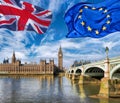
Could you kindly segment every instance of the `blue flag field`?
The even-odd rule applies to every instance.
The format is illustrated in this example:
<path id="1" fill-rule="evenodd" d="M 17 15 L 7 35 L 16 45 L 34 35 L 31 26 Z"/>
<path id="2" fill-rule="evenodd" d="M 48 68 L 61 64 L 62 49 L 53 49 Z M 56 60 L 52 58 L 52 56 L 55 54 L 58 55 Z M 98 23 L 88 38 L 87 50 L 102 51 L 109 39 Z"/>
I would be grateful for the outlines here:
<path id="1" fill-rule="evenodd" d="M 96 38 L 100 38 L 110 34 L 111 33 L 118 31 L 120 31 L 120 0 L 105 0 L 104 2 L 96 4 L 84 3 L 80 3 L 75 5 L 69 9 L 66 13 L 64 18 L 68 28 L 68 33 L 66 37 L 71 38 L 88 37 Z"/>

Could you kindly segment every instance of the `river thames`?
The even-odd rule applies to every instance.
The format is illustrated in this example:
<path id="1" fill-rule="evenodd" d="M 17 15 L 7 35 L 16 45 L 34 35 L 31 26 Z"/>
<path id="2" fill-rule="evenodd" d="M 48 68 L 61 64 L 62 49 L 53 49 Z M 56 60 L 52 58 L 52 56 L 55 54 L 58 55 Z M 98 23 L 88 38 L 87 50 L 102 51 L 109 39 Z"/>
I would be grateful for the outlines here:
<path id="1" fill-rule="evenodd" d="M 80 85 L 73 83 L 67 78 L 63 76 L 63 77 L 45 76 L 0 76 L 0 103 L 120 103 L 120 98 L 113 98 L 107 99 L 101 98 L 93 98 L 89 97 L 89 96 L 97 94 L 99 92 L 100 86 L 99 84 Z"/>

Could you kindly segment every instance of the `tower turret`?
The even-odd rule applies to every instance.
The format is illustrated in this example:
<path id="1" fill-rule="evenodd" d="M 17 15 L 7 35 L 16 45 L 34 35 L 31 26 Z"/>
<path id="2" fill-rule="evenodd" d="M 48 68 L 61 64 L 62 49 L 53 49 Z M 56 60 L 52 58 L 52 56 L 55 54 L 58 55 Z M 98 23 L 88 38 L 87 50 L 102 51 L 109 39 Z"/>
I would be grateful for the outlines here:
<path id="1" fill-rule="evenodd" d="M 16 61 L 15 52 L 13 51 L 12 59 L 12 63 L 15 63 Z"/>

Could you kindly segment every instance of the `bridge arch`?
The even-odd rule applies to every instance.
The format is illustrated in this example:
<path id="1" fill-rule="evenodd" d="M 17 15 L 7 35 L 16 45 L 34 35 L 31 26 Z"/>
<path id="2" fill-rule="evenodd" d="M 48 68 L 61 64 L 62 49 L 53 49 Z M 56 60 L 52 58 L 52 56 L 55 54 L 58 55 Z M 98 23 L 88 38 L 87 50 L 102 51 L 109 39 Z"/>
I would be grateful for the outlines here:
<path id="1" fill-rule="evenodd" d="M 81 74 L 82 72 L 83 71 L 79 68 L 78 67 L 75 71 L 76 74 Z"/>
<path id="2" fill-rule="evenodd" d="M 103 66 L 97 65 L 99 66 L 89 66 L 85 67 L 84 72 L 85 74 L 86 70 L 88 70 L 90 68 L 94 68 L 94 67 L 99 69 L 103 69 L 101 70 L 105 71 Z"/>
<path id="3" fill-rule="evenodd" d="M 104 77 L 104 69 L 103 68 L 99 66 L 94 66 L 96 67 L 92 66 L 87 68 L 86 68 L 84 72 L 84 74 L 92 77 L 98 79 L 100 79 Z"/>
<path id="4" fill-rule="evenodd" d="M 120 64 L 119 64 L 113 68 L 110 73 L 110 77 L 111 79 L 114 78 L 120 78 Z"/>
<path id="5" fill-rule="evenodd" d="M 74 70 L 71 70 L 71 73 L 74 73 Z"/>

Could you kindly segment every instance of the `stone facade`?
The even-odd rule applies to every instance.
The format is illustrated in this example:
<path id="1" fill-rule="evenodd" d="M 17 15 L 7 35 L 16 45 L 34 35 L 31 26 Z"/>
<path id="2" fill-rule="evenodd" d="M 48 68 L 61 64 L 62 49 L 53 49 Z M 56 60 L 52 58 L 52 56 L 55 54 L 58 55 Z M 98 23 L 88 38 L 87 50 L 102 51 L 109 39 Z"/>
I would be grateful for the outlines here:
<path id="1" fill-rule="evenodd" d="M 16 59 L 15 52 L 13 52 L 11 63 L 9 63 L 9 60 L 4 60 L 3 63 L 0 64 L 0 74 L 54 74 L 56 70 L 57 71 L 59 71 L 55 69 L 62 69 L 58 67 L 54 64 L 54 62 L 55 61 L 50 59 L 48 64 L 46 61 L 47 60 L 40 60 L 40 63 L 38 64 L 26 64 L 28 63 L 22 64 L 21 61 Z M 59 56 L 59 51 L 58 54 Z M 60 64 L 62 64 L 61 62 Z"/>

